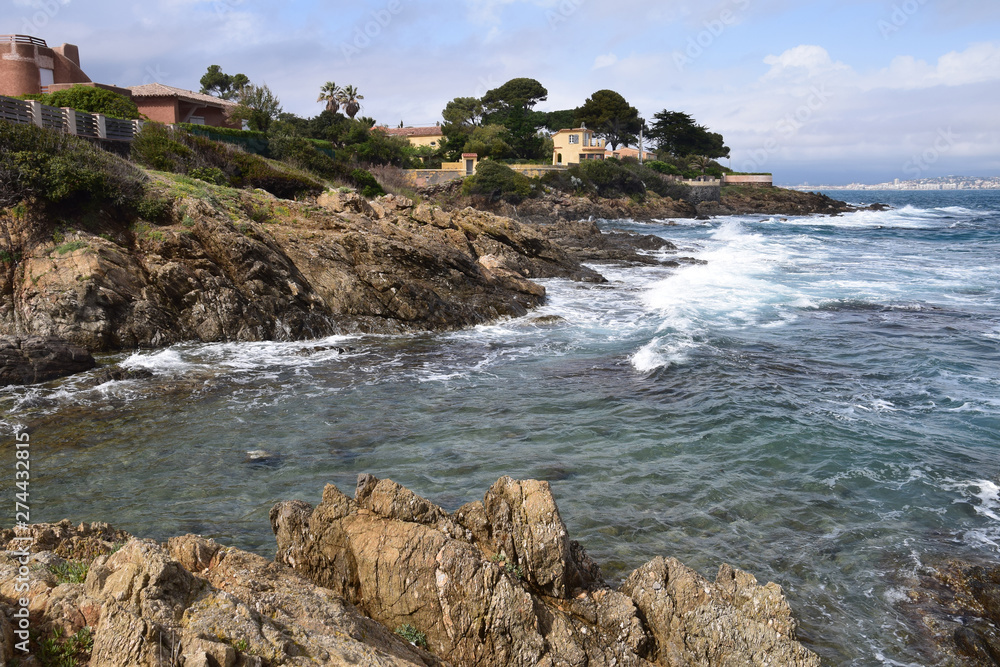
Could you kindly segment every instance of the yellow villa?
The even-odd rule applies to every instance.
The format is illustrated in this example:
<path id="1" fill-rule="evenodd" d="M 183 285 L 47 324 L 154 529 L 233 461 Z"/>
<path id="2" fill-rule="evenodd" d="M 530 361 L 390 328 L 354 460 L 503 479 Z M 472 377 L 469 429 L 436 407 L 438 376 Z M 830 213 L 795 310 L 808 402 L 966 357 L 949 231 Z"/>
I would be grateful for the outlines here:
<path id="1" fill-rule="evenodd" d="M 564 129 L 557 132 L 553 136 L 554 147 L 553 156 L 553 165 L 567 165 L 578 164 L 586 160 L 605 160 L 606 148 L 606 143 L 604 139 L 596 138 L 591 130 L 582 127 L 575 129 Z"/>
<path id="2" fill-rule="evenodd" d="M 380 129 L 388 135 L 406 138 L 414 147 L 427 146 L 435 149 L 441 146 L 444 136 L 440 126 L 418 127 L 390 128 L 384 126 L 372 129 Z"/>

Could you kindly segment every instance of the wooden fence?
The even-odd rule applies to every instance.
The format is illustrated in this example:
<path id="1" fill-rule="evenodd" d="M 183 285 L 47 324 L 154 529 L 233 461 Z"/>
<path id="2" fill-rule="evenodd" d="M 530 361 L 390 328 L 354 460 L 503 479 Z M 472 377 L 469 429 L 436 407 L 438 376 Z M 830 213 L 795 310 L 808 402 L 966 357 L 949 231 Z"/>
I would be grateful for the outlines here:
<path id="1" fill-rule="evenodd" d="M 44 105 L 37 101 L 23 100 L 0 96 L 0 120 L 16 123 L 36 125 L 43 128 L 51 129 L 83 137 L 127 141 L 131 141 L 142 128 L 143 120 L 122 120 L 108 117 L 102 114 L 92 114 L 78 111 L 68 108 L 58 108 Z"/>

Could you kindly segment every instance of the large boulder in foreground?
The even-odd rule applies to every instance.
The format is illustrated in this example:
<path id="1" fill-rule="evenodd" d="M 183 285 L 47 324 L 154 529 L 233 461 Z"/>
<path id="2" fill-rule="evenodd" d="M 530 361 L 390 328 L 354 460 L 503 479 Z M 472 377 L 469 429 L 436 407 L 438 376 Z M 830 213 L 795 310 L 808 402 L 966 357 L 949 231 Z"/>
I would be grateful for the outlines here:
<path id="1" fill-rule="evenodd" d="M 322 502 L 314 508 L 298 500 L 277 504 L 270 513 L 278 544 L 277 560 L 341 595 L 372 618 L 391 628 L 408 625 L 425 634 L 430 650 L 455 665 L 485 667 L 515 665 L 660 665 L 671 667 L 694 665 L 819 665 L 819 659 L 795 640 L 796 624 L 778 585 L 759 586 L 752 575 L 723 565 L 714 584 L 672 559 L 655 559 L 632 574 L 617 592 L 605 584 L 597 567 L 578 544 L 570 540 L 547 482 L 500 479 L 481 500 L 465 505 L 452 515 L 392 481 L 361 475 L 353 499 L 331 486 L 325 488 Z"/>
<path id="2" fill-rule="evenodd" d="M 34 538 L 25 593 L 20 590 L 18 549 L 26 542 L 16 540 L 13 531 L 0 531 L 0 601 L 1 620 L 12 618 L 20 596 L 28 598 L 31 627 L 38 637 L 30 646 L 32 654 L 40 654 L 42 639 L 65 648 L 74 636 L 89 635 L 94 642 L 88 655 L 75 655 L 93 667 L 160 667 L 167 666 L 256 667 L 286 665 L 358 665 L 364 667 L 432 667 L 442 664 L 438 658 L 416 647 L 369 618 L 329 590 L 316 586 L 284 565 L 192 535 L 170 539 L 166 545 L 133 538 L 104 524 L 82 524 L 76 528 L 64 523 L 35 525 L 20 534 Z M 12 649 L 7 625 L 0 621 L 0 661 L 25 654 Z M 76 563 L 75 572 L 86 571 L 85 581 L 64 582 L 67 563 Z"/>
<path id="3" fill-rule="evenodd" d="M 35 336 L 23 338 L 0 337 L 0 386 L 30 384 L 38 383 L 89 370 L 95 367 L 96 362 L 88 350 L 61 339 Z"/>

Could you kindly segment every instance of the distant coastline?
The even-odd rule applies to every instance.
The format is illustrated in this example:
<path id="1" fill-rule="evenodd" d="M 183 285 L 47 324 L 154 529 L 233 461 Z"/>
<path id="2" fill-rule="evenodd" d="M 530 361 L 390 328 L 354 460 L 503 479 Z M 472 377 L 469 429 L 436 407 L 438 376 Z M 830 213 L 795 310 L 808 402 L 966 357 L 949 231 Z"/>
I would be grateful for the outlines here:
<path id="1" fill-rule="evenodd" d="M 930 191 L 943 190 L 1000 190 L 1000 176 L 988 177 L 967 177 L 949 176 L 944 177 L 909 180 L 896 179 L 892 182 L 873 184 L 852 183 L 847 185 L 814 185 L 806 184 L 791 186 L 783 186 L 789 189 L 804 191 L 827 190 L 884 190 L 895 191 L 926 190 Z"/>

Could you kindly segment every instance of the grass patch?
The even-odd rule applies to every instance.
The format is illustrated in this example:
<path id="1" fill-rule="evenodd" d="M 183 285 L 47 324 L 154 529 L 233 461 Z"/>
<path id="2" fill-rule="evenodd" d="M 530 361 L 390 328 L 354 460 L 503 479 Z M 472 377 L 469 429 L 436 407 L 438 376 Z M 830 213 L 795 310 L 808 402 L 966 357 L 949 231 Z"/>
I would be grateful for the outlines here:
<path id="1" fill-rule="evenodd" d="M 53 631 L 53 636 L 41 641 L 39 645 L 38 657 L 42 667 L 74 667 L 88 662 L 93 650 L 93 633 L 90 626 L 83 628 L 73 635 L 63 640 L 63 628 L 56 627 Z"/>
<path id="2" fill-rule="evenodd" d="M 395 633 L 415 646 L 427 650 L 428 647 L 426 634 L 417 630 L 412 624 L 404 624 L 396 628 Z"/>
<path id="3" fill-rule="evenodd" d="M 67 242 L 56 247 L 54 251 L 59 255 L 65 254 L 84 248 L 88 247 L 88 243 L 81 240 L 77 240 L 73 241 Z"/>
<path id="4" fill-rule="evenodd" d="M 89 571 L 89 564 L 83 562 L 65 561 L 56 565 L 52 565 L 48 566 L 49 571 L 54 574 L 58 583 L 83 583 L 85 580 Z"/>

